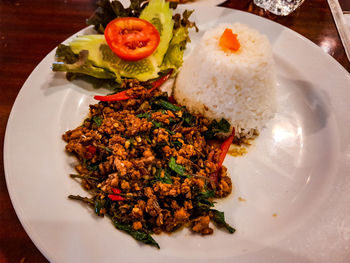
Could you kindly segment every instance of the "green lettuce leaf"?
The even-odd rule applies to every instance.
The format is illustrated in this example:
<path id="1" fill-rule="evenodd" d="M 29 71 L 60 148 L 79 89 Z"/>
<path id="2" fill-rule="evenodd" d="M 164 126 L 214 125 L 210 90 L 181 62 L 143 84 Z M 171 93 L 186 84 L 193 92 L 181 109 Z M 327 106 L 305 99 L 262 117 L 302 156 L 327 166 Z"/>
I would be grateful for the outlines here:
<path id="1" fill-rule="evenodd" d="M 88 51 L 84 50 L 80 51 L 78 55 L 75 55 L 69 47 L 62 44 L 57 47 L 56 54 L 57 61 L 53 63 L 52 68 L 53 71 L 69 72 L 85 74 L 96 78 L 105 79 L 115 79 L 116 75 L 112 72 L 108 71 L 109 70 L 103 68 L 97 67 L 88 59 Z"/>
<path id="2" fill-rule="evenodd" d="M 126 8 L 118 1 L 103 0 L 99 0 L 97 3 L 98 7 L 95 11 L 93 15 L 87 20 L 87 25 L 94 25 L 95 30 L 99 32 L 99 33 L 103 33 L 105 28 L 109 22 L 118 17 L 139 17 L 142 11 L 145 7 L 148 1 L 146 0 L 131 0 L 130 7 Z"/>
<path id="3" fill-rule="evenodd" d="M 182 65 L 184 52 L 186 48 L 186 43 L 190 42 L 189 33 L 189 28 L 195 28 L 198 33 L 198 29 L 195 23 L 189 20 L 189 16 L 190 17 L 194 10 L 185 10 L 182 15 L 176 13 L 173 17 L 174 23 L 173 36 L 169 44 L 169 46 L 162 63 L 161 68 L 163 70 L 171 68 L 175 69 L 175 71 L 179 69 Z"/>
<path id="4" fill-rule="evenodd" d="M 188 35 L 188 29 L 185 27 L 180 27 L 176 29 L 175 29 L 173 33 L 173 37 L 169 44 L 168 50 L 167 51 L 164 57 L 163 62 L 160 69 L 165 70 L 171 68 L 175 69 L 175 70 L 179 69 L 182 65 L 183 61 L 183 55 L 186 48 L 186 42 L 187 44 L 189 38 Z"/>

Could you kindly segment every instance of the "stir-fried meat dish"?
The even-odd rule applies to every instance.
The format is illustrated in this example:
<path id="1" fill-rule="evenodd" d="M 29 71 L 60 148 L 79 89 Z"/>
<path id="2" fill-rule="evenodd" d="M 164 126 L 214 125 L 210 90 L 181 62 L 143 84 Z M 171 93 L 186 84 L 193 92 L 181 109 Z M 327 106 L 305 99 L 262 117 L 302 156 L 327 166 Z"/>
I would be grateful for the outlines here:
<path id="1" fill-rule="evenodd" d="M 126 93 L 130 98 L 126 100 L 101 102 L 90 106 L 90 113 L 81 126 L 64 134 L 63 139 L 67 142 L 66 150 L 78 157 L 79 163 L 75 168 L 78 174 L 70 176 L 80 179 L 83 187 L 91 193 L 91 198 L 70 195 L 70 198 L 83 201 L 91 205 L 98 216 L 109 215 L 117 228 L 128 233 L 138 240 L 154 246 L 159 247 L 150 234 L 165 232 L 170 233 L 183 226 L 188 227 L 194 232 L 204 235 L 214 233 L 209 224 L 211 220 L 217 227 L 225 227 L 231 234 L 235 231 L 225 221 L 223 212 L 213 209 L 213 198 L 227 197 L 232 191 L 231 179 L 227 176 L 225 167 L 220 164 L 220 149 L 216 144 L 207 143 L 219 132 L 228 132 L 229 124 L 223 119 L 219 121 L 211 121 L 199 115 L 191 114 L 183 107 L 178 105 L 164 93 L 156 90 L 151 91 L 134 80 L 124 83 L 125 88 L 129 88 Z"/>

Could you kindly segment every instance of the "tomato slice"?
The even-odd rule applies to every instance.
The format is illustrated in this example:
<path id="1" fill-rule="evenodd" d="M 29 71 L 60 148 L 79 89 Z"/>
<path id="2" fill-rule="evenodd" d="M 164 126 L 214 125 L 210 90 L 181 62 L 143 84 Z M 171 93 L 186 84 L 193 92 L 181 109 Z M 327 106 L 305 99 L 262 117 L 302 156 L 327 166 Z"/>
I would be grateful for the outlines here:
<path id="1" fill-rule="evenodd" d="M 157 30 L 152 24 L 145 20 L 137 18 L 131 17 L 125 17 L 112 20 L 106 27 L 104 32 L 105 38 L 109 46 L 116 55 L 125 60 L 130 61 L 136 61 L 145 58 L 149 56 L 155 51 L 159 44 L 160 40 L 159 32 Z"/>

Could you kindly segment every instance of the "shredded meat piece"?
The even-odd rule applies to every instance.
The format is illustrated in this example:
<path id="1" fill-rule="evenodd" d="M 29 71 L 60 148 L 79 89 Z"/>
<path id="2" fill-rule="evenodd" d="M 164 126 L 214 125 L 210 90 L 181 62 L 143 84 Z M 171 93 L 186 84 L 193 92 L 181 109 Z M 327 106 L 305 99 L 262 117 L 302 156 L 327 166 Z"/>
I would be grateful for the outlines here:
<path id="1" fill-rule="evenodd" d="M 192 228 L 192 231 L 199 233 L 203 235 L 213 234 L 213 229 L 209 227 L 210 217 L 208 216 L 202 216 L 194 220 L 194 224 Z"/>

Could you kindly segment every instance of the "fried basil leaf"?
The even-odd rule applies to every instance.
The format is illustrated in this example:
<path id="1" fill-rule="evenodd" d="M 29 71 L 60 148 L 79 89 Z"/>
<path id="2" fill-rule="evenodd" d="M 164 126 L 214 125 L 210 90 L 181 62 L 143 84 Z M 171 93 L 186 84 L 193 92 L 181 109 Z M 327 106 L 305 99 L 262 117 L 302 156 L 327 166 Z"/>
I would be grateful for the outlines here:
<path id="1" fill-rule="evenodd" d="M 186 111 L 184 111 L 182 118 L 184 121 L 184 123 L 191 127 L 195 125 L 196 125 L 196 117 L 188 112 Z"/>
<path id="2" fill-rule="evenodd" d="M 184 176 L 189 176 L 185 174 L 186 170 L 184 166 L 177 164 L 175 158 L 173 157 L 171 157 L 169 162 L 168 164 L 169 168 L 175 172 L 179 175 Z"/>
<path id="3" fill-rule="evenodd" d="M 157 169 L 154 179 L 152 182 L 153 183 L 157 182 L 158 181 L 162 182 L 163 183 L 170 184 L 174 183 L 173 182 L 171 178 L 171 175 L 164 169 Z M 162 175 L 162 171 L 164 171 L 163 173 Z"/>
<path id="4" fill-rule="evenodd" d="M 95 204 L 93 200 L 89 198 L 85 197 L 82 197 L 78 195 L 69 195 L 68 198 L 73 200 L 77 200 L 88 204 L 94 206 Z"/>
<path id="5" fill-rule="evenodd" d="M 95 213 L 99 216 L 103 216 L 104 214 L 105 213 L 101 213 L 101 210 L 105 208 L 107 204 L 107 201 L 104 199 L 96 199 L 95 202 L 94 209 Z"/>
<path id="6" fill-rule="evenodd" d="M 201 192 L 194 197 L 193 203 L 194 207 L 201 210 L 207 211 L 211 210 L 209 209 L 214 206 L 214 204 L 210 199 L 214 197 L 215 194 L 214 191 L 208 191 L 210 190 L 203 192 Z"/>
<path id="7" fill-rule="evenodd" d="M 95 114 L 92 118 L 92 120 L 99 128 L 101 126 L 102 122 L 102 118 L 100 116 L 96 115 Z"/>
<path id="8" fill-rule="evenodd" d="M 219 211 L 215 209 L 210 209 L 212 217 L 212 220 L 216 223 L 218 227 L 223 227 L 227 229 L 229 233 L 233 234 L 236 230 L 228 224 L 226 223 L 224 215 L 224 212 Z"/>
<path id="9" fill-rule="evenodd" d="M 159 100 L 155 102 L 155 103 L 161 107 L 168 110 L 176 112 L 177 111 L 181 110 L 182 108 L 171 103 L 162 99 Z"/>
<path id="10" fill-rule="evenodd" d="M 150 120 L 151 116 L 151 113 L 149 112 L 144 112 L 146 113 L 141 113 L 137 115 L 136 116 L 136 117 L 141 118 L 147 118 L 145 119 Z"/>
<path id="11" fill-rule="evenodd" d="M 208 129 L 204 134 L 204 135 L 206 138 L 207 139 L 213 139 L 217 133 L 225 133 L 229 132 L 230 128 L 230 124 L 229 123 L 226 119 L 222 118 L 218 123 L 216 120 L 213 120 L 211 124 L 209 125 Z"/>
<path id="12" fill-rule="evenodd" d="M 143 231 L 139 230 L 134 230 L 132 226 L 131 225 L 118 222 L 114 217 L 112 220 L 114 225 L 116 228 L 125 232 L 131 236 L 135 239 L 145 244 L 153 246 L 159 249 L 160 247 L 158 243 L 151 237 L 151 235 Z"/>

